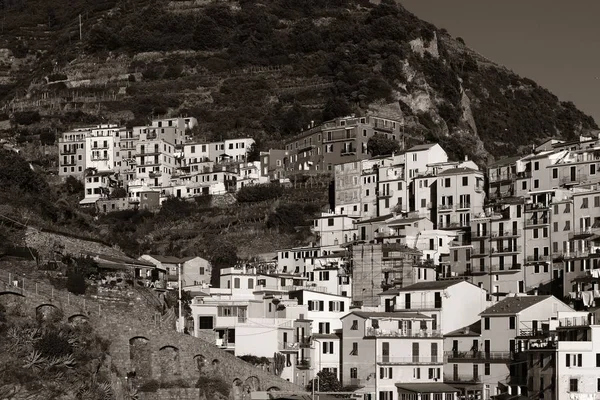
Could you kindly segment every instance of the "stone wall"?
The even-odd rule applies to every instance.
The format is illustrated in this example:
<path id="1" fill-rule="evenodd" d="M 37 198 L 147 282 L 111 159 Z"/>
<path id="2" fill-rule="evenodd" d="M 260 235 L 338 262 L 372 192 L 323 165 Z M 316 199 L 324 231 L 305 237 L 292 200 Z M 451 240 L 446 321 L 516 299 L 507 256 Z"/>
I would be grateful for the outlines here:
<path id="1" fill-rule="evenodd" d="M 53 290 L 50 297 L 48 288 L 37 285 L 29 291 L 23 291 L 12 287 L 5 274 L 0 274 L 0 301 L 6 308 L 34 318 L 66 319 L 73 323 L 91 323 L 98 335 L 109 340 L 113 371 L 121 379 L 133 375 L 138 382 L 153 380 L 161 383 L 183 381 L 193 387 L 201 376 L 219 377 L 231 386 L 231 392 L 241 399 L 242 394 L 254 391 L 278 390 L 297 393 L 303 392 L 302 388 L 253 366 L 201 339 L 178 333 L 162 326 L 156 321 L 149 320 L 147 315 L 137 315 L 136 311 L 122 312 L 113 310 L 106 312 L 101 306 L 89 300 L 83 303 L 73 296 L 67 298 L 65 293 Z M 172 397 L 185 399 L 190 397 Z"/>

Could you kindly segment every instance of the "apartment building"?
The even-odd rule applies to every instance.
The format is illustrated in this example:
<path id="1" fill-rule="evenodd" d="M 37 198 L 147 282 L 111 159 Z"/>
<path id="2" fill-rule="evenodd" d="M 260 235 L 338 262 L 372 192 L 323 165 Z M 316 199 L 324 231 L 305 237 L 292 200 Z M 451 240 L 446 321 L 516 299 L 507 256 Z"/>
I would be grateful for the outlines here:
<path id="1" fill-rule="evenodd" d="M 261 176 L 267 177 L 271 180 L 279 180 L 285 178 L 285 172 L 289 157 L 289 153 L 287 150 L 275 149 L 269 149 L 269 151 L 260 153 L 261 171 Z"/>
<path id="2" fill-rule="evenodd" d="M 517 339 L 523 334 L 524 336 L 560 311 L 571 311 L 570 307 L 553 296 L 512 296 L 502 300 L 481 313 L 481 337 L 480 348 L 478 352 L 473 352 L 468 349 L 458 349 L 458 353 L 448 353 L 448 363 L 455 364 L 463 362 L 483 364 L 484 372 L 488 367 L 484 364 L 489 364 L 489 374 L 484 374 L 481 379 L 485 392 L 489 391 L 493 395 L 507 392 L 514 395 L 519 394 L 525 394 L 527 390 L 527 358 L 521 348 L 517 346 Z"/>
<path id="3" fill-rule="evenodd" d="M 337 246 L 356 240 L 358 231 L 355 225 L 357 218 L 353 218 L 343 214 L 327 213 L 322 213 L 320 217 L 315 218 L 312 229 L 313 233 L 317 235 L 320 247 Z"/>
<path id="4" fill-rule="evenodd" d="M 211 280 L 212 267 L 209 261 L 198 256 L 192 256 L 180 258 L 178 257 L 149 254 L 145 254 L 139 257 L 139 260 L 143 260 L 155 265 L 157 269 L 164 271 L 168 280 L 169 288 L 173 288 L 178 287 L 179 275 L 181 276 L 182 287 L 193 286 L 205 286 L 210 284 Z"/>
<path id="5" fill-rule="evenodd" d="M 431 317 L 433 329 L 439 330 L 442 335 L 469 325 L 479 320 L 479 314 L 487 308 L 486 294 L 484 290 L 464 280 L 442 280 L 417 283 L 403 287 L 391 289 L 380 293 L 380 306 L 387 311 L 393 311 L 406 312 L 415 311 Z M 455 312 L 460 309 L 460 313 Z"/>
<path id="6" fill-rule="evenodd" d="M 488 195 L 490 200 L 494 200 L 512 197 L 516 194 L 515 186 L 518 175 L 517 169 L 517 165 L 520 165 L 521 156 L 515 156 L 501 159 L 495 162 L 488 164 L 487 172 L 488 182 Z"/>
<path id="7" fill-rule="evenodd" d="M 434 203 L 437 207 L 436 213 L 437 218 L 432 217 L 432 221 L 437 221 L 437 227 L 441 229 L 469 228 L 471 224 L 471 219 L 475 216 L 479 215 L 483 212 L 485 196 L 483 173 L 477 170 L 463 167 L 456 167 L 443 170 L 437 174 L 437 192 L 436 199 Z"/>
<path id="8" fill-rule="evenodd" d="M 69 176 L 73 176 L 79 179 L 83 179 L 86 168 L 86 153 L 85 149 L 86 137 L 91 130 L 91 126 L 86 128 L 81 128 L 62 133 L 58 139 L 59 166 L 58 171 L 59 176 L 65 178 Z"/>
<path id="9" fill-rule="evenodd" d="M 399 213 L 407 213 L 409 209 L 409 186 L 406 178 L 405 163 L 405 154 L 400 154 L 392 158 L 391 164 L 378 165 L 378 187 L 377 191 L 379 215 L 383 215 L 390 214 L 394 212 Z"/>
<path id="10" fill-rule="evenodd" d="M 289 152 L 289 168 L 294 171 L 333 171 L 335 165 L 368 158 L 367 143 L 370 137 L 380 134 L 397 141 L 402 149 L 404 148 L 404 136 L 401 130 L 404 123 L 374 116 L 357 117 L 350 116 L 327 121 L 317 126 L 312 126 L 304 132 L 286 142 L 285 150 Z"/>
<path id="11" fill-rule="evenodd" d="M 120 142 L 119 132 L 120 128 L 115 125 L 99 125 L 91 130 L 85 139 L 85 163 L 86 169 L 92 169 L 98 171 L 118 171 L 121 165 Z"/>
<path id="12" fill-rule="evenodd" d="M 313 321 L 312 328 L 314 334 L 333 334 L 337 330 L 342 328 L 340 319 L 350 311 L 350 304 L 351 300 L 349 297 L 313 290 L 309 287 L 289 291 L 289 298 L 297 300 L 298 305 L 306 305 L 308 311 L 305 315 L 306 319 Z"/>
<path id="13" fill-rule="evenodd" d="M 378 295 L 381 291 L 397 286 L 404 286 L 423 281 L 433 281 L 437 278 L 434 266 L 421 263 L 422 254 L 419 250 L 412 249 L 401 243 L 357 243 L 349 249 L 352 261 L 352 302 L 356 305 L 370 307 L 376 307 L 380 303 Z"/>
<path id="14" fill-rule="evenodd" d="M 223 160 L 227 162 L 236 162 L 238 163 L 247 161 L 247 154 L 250 150 L 252 146 L 255 142 L 253 138 L 239 138 L 235 139 L 228 139 L 224 141 L 224 149 Z"/>
<path id="15" fill-rule="evenodd" d="M 361 393 L 370 394 L 371 398 L 391 400 L 417 398 L 414 390 L 429 394 L 439 392 L 442 379 L 443 359 L 442 354 L 443 340 L 439 330 L 434 329 L 432 318 L 417 312 L 376 312 L 354 311 L 342 318 L 342 335 L 343 361 L 342 385 L 358 388 Z M 444 386 L 448 393 L 455 393 L 456 389 Z"/>
<path id="16" fill-rule="evenodd" d="M 414 146 L 407 150 L 405 156 L 405 171 L 406 175 L 405 179 L 409 181 L 418 176 L 431 173 L 436 171 L 431 168 L 432 164 L 444 163 L 448 162 L 448 156 L 444 149 L 438 143 L 428 143 Z"/>

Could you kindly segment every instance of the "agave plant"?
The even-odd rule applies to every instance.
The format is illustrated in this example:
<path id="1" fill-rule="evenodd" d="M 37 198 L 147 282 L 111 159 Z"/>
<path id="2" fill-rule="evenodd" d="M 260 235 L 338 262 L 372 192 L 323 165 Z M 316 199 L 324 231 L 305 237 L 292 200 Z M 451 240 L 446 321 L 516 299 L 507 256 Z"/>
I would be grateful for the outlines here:
<path id="1" fill-rule="evenodd" d="M 40 352 L 36 350 L 34 350 L 28 354 L 25 358 L 24 363 L 24 368 L 29 369 L 42 369 L 44 365 L 48 361 L 43 357 L 42 357 Z"/>

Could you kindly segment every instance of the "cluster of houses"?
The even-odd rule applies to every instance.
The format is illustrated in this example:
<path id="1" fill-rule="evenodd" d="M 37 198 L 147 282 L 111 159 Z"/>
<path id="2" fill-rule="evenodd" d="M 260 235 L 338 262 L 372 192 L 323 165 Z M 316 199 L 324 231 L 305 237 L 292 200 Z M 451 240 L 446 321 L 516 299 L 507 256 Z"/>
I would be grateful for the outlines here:
<path id="1" fill-rule="evenodd" d="M 600 399 L 600 323 L 596 323 L 600 288 L 600 137 L 581 137 L 572 142 L 550 139 L 525 156 L 503 159 L 482 170 L 471 160 L 451 161 L 440 144 L 422 144 L 405 149 L 401 123 L 376 117 L 346 117 L 314 126 L 286 143 L 285 148 L 261 153 L 255 181 L 283 179 L 292 171 L 332 174 L 334 182 L 332 209 L 314 220 L 315 242 L 303 247 L 283 249 L 254 261 L 219 270 L 220 287 L 209 286 L 210 277 L 187 279 L 182 285 L 194 295 L 189 331 L 198 337 L 212 337 L 215 345 L 236 355 L 285 358 L 281 377 L 306 386 L 321 370 L 334 373 L 346 389 L 364 395 L 365 400 L 544 399 Z M 225 164 L 222 158 L 233 158 L 241 172 L 249 142 L 232 154 L 228 141 L 221 144 L 191 144 L 185 137 L 185 129 L 196 122 L 177 118 L 171 140 L 160 134 L 166 119 L 132 131 L 134 145 L 129 155 L 128 130 L 116 131 L 113 163 L 120 157 L 120 179 L 127 179 L 129 198 L 135 197 L 136 183 L 163 196 L 195 196 L 195 177 L 203 175 L 198 161 L 190 161 L 191 154 L 201 151 L 212 173 Z M 210 273 L 210 264 L 144 255 L 145 274 L 156 274 L 152 268 L 168 271 L 186 261 L 182 274 Z M 401 150 L 396 154 L 370 158 L 365 143 L 377 133 L 399 142 Z M 104 170 L 86 159 L 98 139 L 91 133 L 82 133 L 82 172 L 95 167 L 98 175 Z M 150 130 L 158 138 L 159 170 L 145 169 Z M 240 181 L 240 175 L 229 175 L 229 180 Z M 124 162 L 134 155 L 133 165 Z"/>

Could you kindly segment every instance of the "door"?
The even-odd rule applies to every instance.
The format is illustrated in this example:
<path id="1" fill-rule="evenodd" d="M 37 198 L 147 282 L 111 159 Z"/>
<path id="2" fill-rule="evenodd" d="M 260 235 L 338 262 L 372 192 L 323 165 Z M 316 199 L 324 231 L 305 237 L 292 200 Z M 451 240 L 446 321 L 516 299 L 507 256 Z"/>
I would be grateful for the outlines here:
<path id="1" fill-rule="evenodd" d="M 456 356 L 457 356 L 458 350 L 458 340 L 453 340 L 452 351 L 453 355 Z"/>
<path id="2" fill-rule="evenodd" d="M 476 338 L 474 341 L 473 339 L 472 350 L 474 355 L 476 355 L 478 353 L 479 349 L 479 342 Z"/>
<path id="3" fill-rule="evenodd" d="M 442 300 L 441 293 L 439 292 L 435 292 L 434 297 L 434 308 L 442 308 Z"/>
<path id="4" fill-rule="evenodd" d="M 385 312 L 393 312 L 393 299 L 385 299 Z"/>
<path id="5" fill-rule="evenodd" d="M 287 338 L 288 340 L 288 334 L 287 332 L 283 332 L 283 340 L 284 348 L 286 348 L 286 345 L 288 341 Z"/>
<path id="6" fill-rule="evenodd" d="M 433 363 L 437 363 L 438 361 L 438 344 L 436 343 L 431 343 L 431 362 Z"/>
<path id="7" fill-rule="evenodd" d="M 389 342 L 383 342 L 382 345 L 382 362 L 389 362 L 389 352 L 390 354 L 389 346 Z"/>
<path id="8" fill-rule="evenodd" d="M 361 227 L 361 240 L 366 240 L 366 227 L 362 226 L 364 227 Z"/>
<path id="9" fill-rule="evenodd" d="M 419 361 L 419 343 L 412 343 L 412 359 L 413 363 L 418 363 Z"/>
<path id="10" fill-rule="evenodd" d="M 572 182 L 575 181 L 576 181 L 576 167 L 571 167 L 570 170 L 570 178 Z"/>
<path id="11" fill-rule="evenodd" d="M 409 310 L 410 308 L 411 310 L 411 296 L 408 292 L 406 295 L 405 293 L 405 309 Z"/>

